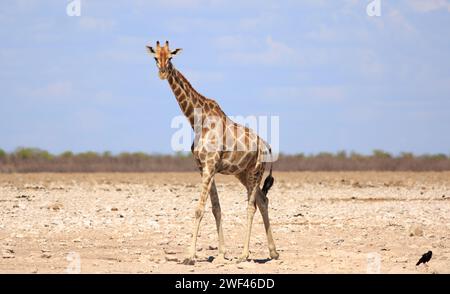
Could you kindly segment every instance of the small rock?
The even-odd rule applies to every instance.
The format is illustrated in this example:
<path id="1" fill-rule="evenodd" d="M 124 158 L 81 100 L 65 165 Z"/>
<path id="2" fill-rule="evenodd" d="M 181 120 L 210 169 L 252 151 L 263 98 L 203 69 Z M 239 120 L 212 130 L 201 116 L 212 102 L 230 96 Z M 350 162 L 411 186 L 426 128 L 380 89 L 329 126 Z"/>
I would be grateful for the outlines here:
<path id="1" fill-rule="evenodd" d="M 113 208 L 112 206 L 111 211 L 118 211 L 118 208 L 114 207 Z"/>
<path id="2" fill-rule="evenodd" d="M 409 232 L 409 236 L 423 236 L 424 233 L 422 228 L 420 227 L 422 226 L 416 225 L 412 225 L 410 228 Z"/>
<path id="3" fill-rule="evenodd" d="M 2 250 L 2 258 L 7 259 L 11 258 L 15 258 L 15 251 L 12 249 L 9 248 Z"/>
<path id="4" fill-rule="evenodd" d="M 58 211 L 62 209 L 63 207 L 64 206 L 60 203 L 54 203 L 49 205 L 48 204 L 47 209 L 54 211 Z"/>
<path id="5" fill-rule="evenodd" d="M 20 195 L 15 197 L 18 199 L 25 199 L 29 201 L 31 201 L 30 196 L 24 195 Z"/>
<path id="6" fill-rule="evenodd" d="M 169 256 L 165 256 L 165 260 L 169 262 L 178 262 L 179 260 L 178 258 Z"/>
<path id="7" fill-rule="evenodd" d="M 209 245 L 208 248 L 208 250 L 217 250 L 218 248 L 219 247 Z"/>
<path id="8" fill-rule="evenodd" d="M 253 262 L 242 262 L 237 265 L 238 270 L 239 269 L 254 269 L 256 266 L 257 265 Z"/>
<path id="9" fill-rule="evenodd" d="M 341 244 L 346 240 L 342 239 L 339 239 L 332 242 L 334 243 L 334 244 L 339 246 Z"/>
<path id="10" fill-rule="evenodd" d="M 48 258 L 46 259 L 51 258 L 51 254 L 47 253 L 44 253 L 40 256 L 43 258 Z"/>
<path id="11" fill-rule="evenodd" d="M 164 253 L 169 255 L 173 255 L 177 253 L 173 250 L 168 249 L 164 249 Z"/>

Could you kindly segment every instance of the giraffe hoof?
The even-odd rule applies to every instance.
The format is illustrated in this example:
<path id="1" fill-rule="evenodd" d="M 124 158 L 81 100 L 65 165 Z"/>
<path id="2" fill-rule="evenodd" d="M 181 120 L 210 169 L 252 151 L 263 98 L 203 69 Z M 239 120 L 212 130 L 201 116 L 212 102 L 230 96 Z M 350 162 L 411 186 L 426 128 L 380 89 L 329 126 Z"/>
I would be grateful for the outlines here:
<path id="1" fill-rule="evenodd" d="M 237 263 L 245 262 L 248 261 L 248 254 L 245 254 L 241 255 L 239 258 L 238 256 Z"/>
<path id="2" fill-rule="evenodd" d="M 213 263 L 220 264 L 226 263 L 227 259 L 226 259 L 224 254 L 220 254 L 217 256 L 218 257 L 213 259 Z"/>
<path id="3" fill-rule="evenodd" d="M 270 258 L 276 260 L 279 258 L 279 253 L 276 251 L 272 251 L 274 252 L 270 252 Z"/>
<path id="4" fill-rule="evenodd" d="M 182 264 L 187 265 L 194 265 L 195 263 L 195 258 L 191 257 L 188 257 L 184 259 L 182 263 Z"/>

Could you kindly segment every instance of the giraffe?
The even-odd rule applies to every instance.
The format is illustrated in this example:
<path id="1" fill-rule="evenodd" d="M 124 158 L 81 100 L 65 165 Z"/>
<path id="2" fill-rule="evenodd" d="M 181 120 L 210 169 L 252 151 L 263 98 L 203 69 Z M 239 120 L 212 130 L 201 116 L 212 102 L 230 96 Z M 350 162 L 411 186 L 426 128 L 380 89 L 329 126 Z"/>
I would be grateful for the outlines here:
<path id="1" fill-rule="evenodd" d="M 202 187 L 195 214 L 192 239 L 187 255 L 183 263 L 189 265 L 195 264 L 197 238 L 200 224 L 203 217 L 206 203 L 210 196 L 213 214 L 215 219 L 219 245 L 218 249 L 219 253 L 217 261 L 225 261 L 225 251 L 222 224 L 222 214 L 214 178 L 216 174 L 234 175 L 243 184 L 247 191 L 247 224 L 242 253 L 237 262 L 248 260 L 249 254 L 249 244 L 253 219 L 257 208 L 260 210 L 265 228 L 270 256 L 273 260 L 279 257 L 274 241 L 268 213 L 269 200 L 267 194 L 274 181 L 272 174 L 272 165 L 261 190 L 260 185 L 266 165 L 263 157 L 271 154 L 270 146 L 250 129 L 234 122 L 226 116 L 216 101 L 207 98 L 198 93 L 189 82 L 174 66 L 171 60 L 182 49 L 170 50 L 168 40 L 163 47 L 157 40 L 156 47 L 146 46 L 148 51 L 154 58 L 159 71 L 160 79 L 167 80 L 182 111 L 189 121 L 194 132 L 195 136 L 191 149 L 195 161 L 199 169 L 202 179 Z"/>

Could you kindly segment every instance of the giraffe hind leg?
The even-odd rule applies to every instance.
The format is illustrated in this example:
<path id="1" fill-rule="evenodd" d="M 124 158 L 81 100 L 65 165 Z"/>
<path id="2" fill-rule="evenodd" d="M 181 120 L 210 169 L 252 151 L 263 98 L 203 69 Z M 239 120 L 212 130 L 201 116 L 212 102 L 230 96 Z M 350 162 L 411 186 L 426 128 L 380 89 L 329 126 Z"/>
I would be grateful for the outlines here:
<path id="1" fill-rule="evenodd" d="M 276 249 L 275 243 L 273 237 L 268 212 L 268 208 L 269 200 L 259 188 L 258 189 L 258 190 L 256 198 L 256 202 L 257 206 L 260 211 L 263 221 L 266 233 L 270 255 L 271 259 L 278 259 L 279 255 Z"/>
<path id="2" fill-rule="evenodd" d="M 246 180 L 246 185 L 248 194 L 247 215 L 247 227 L 244 241 L 244 245 L 242 253 L 240 257 L 239 256 L 239 261 L 244 261 L 248 259 L 249 255 L 249 248 L 251 233 L 252 226 L 255 212 L 256 212 L 256 197 L 259 190 L 259 185 L 261 181 L 262 172 L 259 170 L 255 171 L 251 171 L 247 173 Z"/>

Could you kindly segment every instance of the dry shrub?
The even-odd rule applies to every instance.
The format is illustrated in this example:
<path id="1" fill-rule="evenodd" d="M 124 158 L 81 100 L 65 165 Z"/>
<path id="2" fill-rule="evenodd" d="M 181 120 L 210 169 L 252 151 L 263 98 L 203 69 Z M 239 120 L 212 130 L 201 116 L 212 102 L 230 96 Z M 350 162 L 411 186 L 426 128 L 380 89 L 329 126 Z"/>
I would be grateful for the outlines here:
<path id="1" fill-rule="evenodd" d="M 191 154 L 178 153 L 174 155 L 152 155 L 140 152 L 130 153 L 122 153 L 114 155 L 110 152 L 99 153 L 93 152 L 86 152 L 75 154 L 69 151 L 55 156 L 46 151 L 35 148 L 19 148 L 12 153 L 8 153 L 0 149 L 0 172 L 166 172 L 175 171 L 179 172 L 198 171 Z M 386 171 L 441 171 L 450 170 L 450 158 L 444 154 L 428 155 L 417 156 L 411 153 L 402 153 L 396 156 L 380 150 L 375 150 L 372 155 L 363 155 L 353 152 L 349 154 L 343 150 L 335 154 L 331 153 L 320 153 L 313 155 L 286 155 L 280 154 L 278 161 L 274 165 L 275 169 L 281 171 L 365 171 L 369 170 Z"/>

